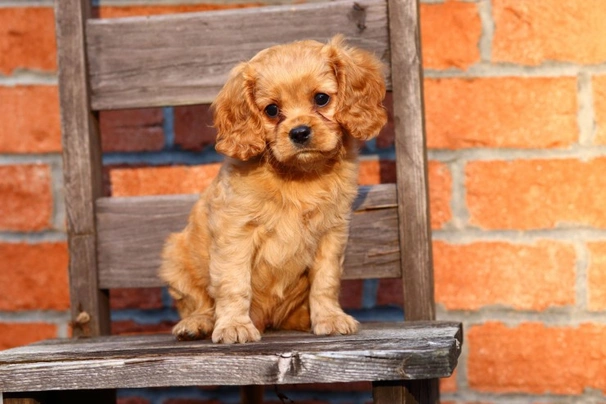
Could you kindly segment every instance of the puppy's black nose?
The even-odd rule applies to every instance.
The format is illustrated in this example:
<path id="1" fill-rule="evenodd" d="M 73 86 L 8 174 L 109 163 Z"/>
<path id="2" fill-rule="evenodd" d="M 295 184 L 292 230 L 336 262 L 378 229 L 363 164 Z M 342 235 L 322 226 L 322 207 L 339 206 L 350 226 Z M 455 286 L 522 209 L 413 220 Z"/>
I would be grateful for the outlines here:
<path id="1" fill-rule="evenodd" d="M 310 139 L 311 135 L 311 127 L 304 125 L 300 125 L 290 130 L 289 135 L 290 138 L 294 143 L 303 145 L 305 143 Z"/>

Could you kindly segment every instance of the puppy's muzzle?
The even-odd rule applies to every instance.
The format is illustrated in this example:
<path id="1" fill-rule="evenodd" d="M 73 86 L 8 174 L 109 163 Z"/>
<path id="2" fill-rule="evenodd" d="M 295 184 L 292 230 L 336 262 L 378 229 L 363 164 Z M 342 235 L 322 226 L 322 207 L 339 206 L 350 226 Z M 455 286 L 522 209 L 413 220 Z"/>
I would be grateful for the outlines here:
<path id="1" fill-rule="evenodd" d="M 289 137 L 294 144 L 299 145 L 304 145 L 308 143 L 311 138 L 312 132 L 310 127 L 306 125 L 300 125 L 290 130 Z"/>

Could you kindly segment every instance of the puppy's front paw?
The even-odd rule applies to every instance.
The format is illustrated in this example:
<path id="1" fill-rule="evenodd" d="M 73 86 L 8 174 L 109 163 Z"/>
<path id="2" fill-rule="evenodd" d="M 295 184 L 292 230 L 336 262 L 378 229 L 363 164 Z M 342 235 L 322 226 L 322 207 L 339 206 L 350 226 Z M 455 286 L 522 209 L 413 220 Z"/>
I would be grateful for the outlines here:
<path id="1" fill-rule="evenodd" d="M 191 340 L 202 339 L 212 332 L 214 324 L 213 320 L 210 316 L 204 315 L 193 315 L 183 319 L 173 327 L 172 333 L 179 340 L 183 341 L 186 340 Z"/>
<path id="2" fill-rule="evenodd" d="M 212 341 L 215 343 L 222 343 L 231 344 L 236 342 L 241 343 L 259 341 L 261 338 L 261 334 L 249 318 L 241 321 L 230 321 L 222 324 L 218 324 L 212 335 Z"/>
<path id="3" fill-rule="evenodd" d="M 312 326 L 314 334 L 319 335 L 338 335 L 353 334 L 357 332 L 359 323 L 351 316 L 344 313 L 340 313 L 336 314 L 332 314 L 324 316 L 319 316 L 313 322 Z"/>

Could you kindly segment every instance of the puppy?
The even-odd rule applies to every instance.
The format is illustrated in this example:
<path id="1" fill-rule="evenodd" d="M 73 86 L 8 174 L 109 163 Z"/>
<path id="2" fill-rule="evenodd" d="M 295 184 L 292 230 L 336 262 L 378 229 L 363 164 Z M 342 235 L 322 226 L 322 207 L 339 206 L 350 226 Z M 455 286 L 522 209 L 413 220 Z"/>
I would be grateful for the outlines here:
<path id="1" fill-rule="evenodd" d="M 319 335 L 355 333 L 359 324 L 340 308 L 338 297 L 352 203 L 357 193 L 357 164 L 358 140 L 367 140 L 377 135 L 386 122 L 386 112 L 382 105 L 385 89 L 381 63 L 369 52 L 345 46 L 340 35 L 325 44 L 310 40 L 275 46 L 260 52 L 250 60 L 235 67 L 213 105 L 215 126 L 218 132 L 216 150 L 228 157 L 218 175 L 193 208 L 186 228 L 180 233 L 172 234 L 165 245 L 160 276 L 168 285 L 182 319 L 172 330 L 177 339 L 197 339 L 212 335 L 212 341 L 226 343 L 257 341 L 266 328 L 311 331 Z"/>

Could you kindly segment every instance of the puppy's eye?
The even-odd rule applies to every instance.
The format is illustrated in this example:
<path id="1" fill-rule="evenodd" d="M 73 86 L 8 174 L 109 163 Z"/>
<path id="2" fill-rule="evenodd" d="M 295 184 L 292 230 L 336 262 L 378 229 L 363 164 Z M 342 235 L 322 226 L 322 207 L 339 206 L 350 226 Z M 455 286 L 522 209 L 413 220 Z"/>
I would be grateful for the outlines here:
<path id="1" fill-rule="evenodd" d="M 323 106 L 327 105 L 330 99 L 329 95 L 328 95 L 324 93 L 318 93 L 314 96 L 314 100 L 317 106 L 323 107 Z"/>
<path id="2" fill-rule="evenodd" d="M 279 112 L 279 109 L 277 105 L 275 104 L 270 104 L 265 108 L 265 112 L 268 117 L 273 118 L 277 117 Z"/>

